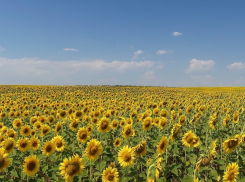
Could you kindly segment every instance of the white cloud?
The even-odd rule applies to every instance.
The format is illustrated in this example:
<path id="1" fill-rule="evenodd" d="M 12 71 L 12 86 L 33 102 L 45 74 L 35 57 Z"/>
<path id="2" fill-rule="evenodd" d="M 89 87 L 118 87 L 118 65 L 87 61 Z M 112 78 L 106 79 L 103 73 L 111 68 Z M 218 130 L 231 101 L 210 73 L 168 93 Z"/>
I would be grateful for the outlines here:
<path id="1" fill-rule="evenodd" d="M 18 59 L 0 58 L 0 82 L 3 84 L 68 84 L 75 84 L 79 83 L 88 84 L 93 84 L 101 82 L 105 83 L 110 81 L 103 80 L 101 75 L 106 75 L 110 78 L 129 70 L 135 70 L 135 73 L 142 70 L 150 67 L 153 69 L 159 64 L 152 61 L 117 61 L 107 62 L 104 60 L 96 59 L 98 60 L 76 60 L 64 61 L 42 60 L 35 58 L 24 58 Z"/>
<path id="2" fill-rule="evenodd" d="M 162 55 L 167 53 L 167 51 L 165 50 L 158 50 L 157 53 L 158 55 Z"/>
<path id="3" fill-rule="evenodd" d="M 180 32 L 173 32 L 172 35 L 175 36 L 179 36 L 183 34 Z"/>
<path id="4" fill-rule="evenodd" d="M 240 70 L 245 69 L 245 63 L 239 62 L 235 62 L 235 63 L 228 65 L 227 68 L 231 70 Z"/>
<path id="5" fill-rule="evenodd" d="M 137 50 L 139 51 L 134 52 L 134 57 L 133 55 L 132 59 L 135 59 L 138 55 L 143 54 L 143 51 L 141 50 Z"/>
<path id="6" fill-rule="evenodd" d="M 209 70 L 214 67 L 215 63 L 213 60 L 210 60 L 206 61 L 202 60 L 192 59 L 190 62 L 189 68 L 184 72 L 189 73 L 195 71 L 205 71 Z"/>
<path id="7" fill-rule="evenodd" d="M 142 77 L 145 81 L 146 80 L 151 81 L 156 79 L 155 72 L 153 71 L 147 71 L 147 73 L 146 71 Z"/>
<path id="8" fill-rule="evenodd" d="M 74 48 L 64 48 L 63 51 L 70 51 L 77 52 L 78 50 Z"/>
<path id="9" fill-rule="evenodd" d="M 1 46 L 0 47 L 0 52 L 5 50 L 6 49 Z"/>

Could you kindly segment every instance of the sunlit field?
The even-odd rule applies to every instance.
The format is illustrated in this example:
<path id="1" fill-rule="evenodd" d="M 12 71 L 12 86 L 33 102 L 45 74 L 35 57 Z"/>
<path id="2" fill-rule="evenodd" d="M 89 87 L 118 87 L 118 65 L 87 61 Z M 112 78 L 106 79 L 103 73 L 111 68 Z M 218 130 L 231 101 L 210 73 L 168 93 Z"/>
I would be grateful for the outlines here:
<path id="1" fill-rule="evenodd" d="M 224 181 L 229 182 L 244 181 L 245 167 L 244 163 L 245 157 L 245 144 L 244 96 L 245 88 L 234 87 L 220 88 L 178 88 L 156 87 L 98 86 L 0 86 L 1 97 L 0 104 L 0 181 L 48 181 L 75 181 L 94 182 L 98 181 L 109 182 L 127 181 L 134 182 L 166 182 L 207 182 Z"/>

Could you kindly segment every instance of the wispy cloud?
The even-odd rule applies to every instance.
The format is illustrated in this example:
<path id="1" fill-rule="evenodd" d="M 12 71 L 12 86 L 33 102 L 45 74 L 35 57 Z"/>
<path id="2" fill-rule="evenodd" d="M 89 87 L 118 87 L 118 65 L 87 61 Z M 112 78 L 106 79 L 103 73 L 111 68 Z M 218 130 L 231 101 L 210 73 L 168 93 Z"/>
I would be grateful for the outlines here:
<path id="1" fill-rule="evenodd" d="M 138 57 L 138 55 L 143 54 L 143 51 L 141 50 L 137 50 L 139 51 L 134 52 L 134 56 L 131 58 L 134 59 Z"/>
<path id="2" fill-rule="evenodd" d="M 173 36 L 179 36 L 183 34 L 180 32 L 176 32 L 178 31 L 172 33 Z"/>
<path id="3" fill-rule="evenodd" d="M 103 80 L 104 78 L 100 75 L 110 75 L 109 78 L 111 77 L 115 78 L 119 74 L 123 74 L 129 70 L 135 70 L 135 74 L 139 73 L 144 70 L 148 68 L 155 69 L 159 64 L 152 61 L 114 61 L 108 62 L 104 60 L 99 59 L 89 60 L 73 60 L 63 61 L 43 60 L 35 58 L 24 58 L 18 59 L 0 58 L 0 82 L 3 84 L 72 84 L 76 84 L 81 82 L 89 84 L 101 83 L 105 83 L 109 80 Z M 85 79 L 89 77 L 91 79 Z M 84 78 L 84 81 L 80 79 Z M 6 77 L 9 79 L 4 79 Z"/>
<path id="4" fill-rule="evenodd" d="M 74 48 L 64 48 L 63 51 L 70 51 L 77 52 L 78 50 Z"/>
<path id="5" fill-rule="evenodd" d="M 158 55 L 162 55 L 167 53 L 167 51 L 165 50 L 158 50 L 156 54 Z"/>
<path id="6" fill-rule="evenodd" d="M 184 72 L 188 73 L 196 71 L 206 71 L 212 69 L 214 67 L 215 63 L 213 60 L 210 60 L 206 61 L 202 60 L 192 59 L 190 62 L 189 68 Z"/>
<path id="7" fill-rule="evenodd" d="M 0 51 L 4 51 L 5 49 L 5 47 L 4 49 L 1 45 L 0 47 Z"/>
<path id="8" fill-rule="evenodd" d="M 228 65 L 227 68 L 231 70 L 241 70 L 245 69 L 245 63 L 239 62 L 235 62 L 235 63 Z"/>

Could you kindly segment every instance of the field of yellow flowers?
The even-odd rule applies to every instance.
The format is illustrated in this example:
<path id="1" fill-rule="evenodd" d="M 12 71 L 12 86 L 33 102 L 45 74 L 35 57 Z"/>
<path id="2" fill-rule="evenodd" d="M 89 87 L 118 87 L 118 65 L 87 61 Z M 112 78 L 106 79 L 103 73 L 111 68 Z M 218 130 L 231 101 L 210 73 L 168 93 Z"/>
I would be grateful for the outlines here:
<path id="1" fill-rule="evenodd" d="M 177 88 L 155 87 L 99 86 L 0 86 L 0 181 L 27 181 L 31 182 L 72 181 L 94 182 L 98 181 L 107 182 L 155 182 L 208 182 L 223 181 L 228 182 L 245 181 L 245 120 L 244 116 L 245 99 L 244 88 Z"/>

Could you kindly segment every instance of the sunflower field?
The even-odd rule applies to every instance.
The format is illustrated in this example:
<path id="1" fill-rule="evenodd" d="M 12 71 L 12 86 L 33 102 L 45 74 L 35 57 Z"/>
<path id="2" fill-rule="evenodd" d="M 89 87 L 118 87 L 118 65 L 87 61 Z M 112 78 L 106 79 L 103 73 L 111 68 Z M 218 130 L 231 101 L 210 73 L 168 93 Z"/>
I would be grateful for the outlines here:
<path id="1" fill-rule="evenodd" d="M 106 86 L 0 86 L 0 181 L 29 182 L 49 182 L 53 181 L 62 182 L 74 181 L 95 182 L 99 181 L 106 182 L 212 182 L 218 181 L 231 182 L 245 182 L 245 99 L 244 88 L 233 87 L 221 88 L 178 88 L 156 87 Z"/>

